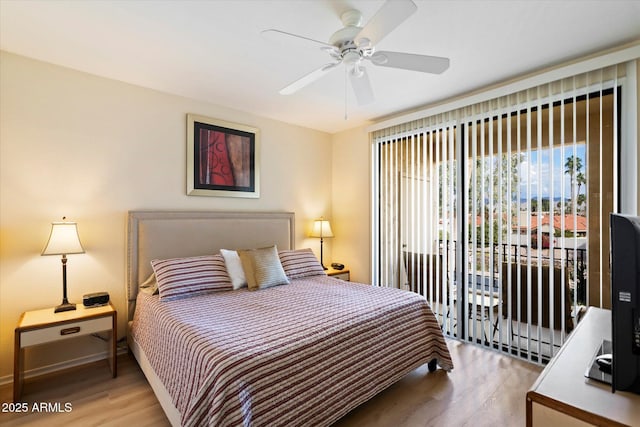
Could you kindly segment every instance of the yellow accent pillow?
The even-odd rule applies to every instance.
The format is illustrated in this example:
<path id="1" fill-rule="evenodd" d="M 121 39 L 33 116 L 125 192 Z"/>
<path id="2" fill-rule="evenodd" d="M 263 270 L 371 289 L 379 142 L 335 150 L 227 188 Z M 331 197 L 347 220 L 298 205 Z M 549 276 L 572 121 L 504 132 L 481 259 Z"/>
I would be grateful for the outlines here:
<path id="1" fill-rule="evenodd" d="M 264 248 L 237 251 L 241 261 L 249 289 L 254 290 L 262 289 L 274 286 L 289 284 L 289 281 L 283 268 L 279 257 L 276 245 Z"/>

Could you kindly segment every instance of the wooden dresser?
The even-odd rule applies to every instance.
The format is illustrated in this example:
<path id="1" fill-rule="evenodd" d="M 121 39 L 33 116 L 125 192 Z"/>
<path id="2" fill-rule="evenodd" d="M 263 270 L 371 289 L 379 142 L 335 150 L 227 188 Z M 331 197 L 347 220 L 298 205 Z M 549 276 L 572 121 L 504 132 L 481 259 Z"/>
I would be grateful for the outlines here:
<path id="1" fill-rule="evenodd" d="M 586 426 L 590 425 L 613 426 L 640 426 L 640 395 L 628 392 L 620 392 L 612 393 L 610 385 L 586 378 L 585 374 L 601 344 L 603 339 L 611 340 L 611 311 L 591 307 L 558 353 L 545 368 L 527 394 L 526 401 L 527 426 Z"/>

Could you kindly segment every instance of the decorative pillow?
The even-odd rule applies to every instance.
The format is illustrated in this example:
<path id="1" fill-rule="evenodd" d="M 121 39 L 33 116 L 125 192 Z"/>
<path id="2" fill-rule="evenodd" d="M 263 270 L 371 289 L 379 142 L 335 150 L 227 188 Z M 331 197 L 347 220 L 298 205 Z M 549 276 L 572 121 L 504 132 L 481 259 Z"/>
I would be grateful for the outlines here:
<path id="1" fill-rule="evenodd" d="M 243 287 L 247 287 L 247 280 L 243 268 L 242 263 L 238 255 L 238 252 L 234 250 L 220 249 L 220 252 L 224 260 L 229 277 L 231 280 L 234 291 Z"/>
<path id="2" fill-rule="evenodd" d="M 322 266 L 310 248 L 304 248 L 306 249 L 292 250 L 284 250 L 279 252 L 280 261 L 288 278 L 292 279 L 326 274 Z"/>
<path id="3" fill-rule="evenodd" d="M 141 292 L 147 293 L 151 295 L 156 295 L 159 293 L 157 281 L 155 277 L 155 273 L 151 273 L 149 277 L 141 284 L 138 287 Z"/>
<path id="4" fill-rule="evenodd" d="M 289 282 L 280 261 L 276 245 L 270 247 L 250 250 L 241 250 L 237 251 L 241 260 L 249 290 L 256 290 L 284 284 L 289 284 Z"/>
<path id="5" fill-rule="evenodd" d="M 152 260 L 151 262 L 157 281 L 161 301 L 165 301 L 219 291 L 225 291 L 234 289 L 228 277 L 224 260 L 220 254 L 203 256 L 162 260 Z"/>

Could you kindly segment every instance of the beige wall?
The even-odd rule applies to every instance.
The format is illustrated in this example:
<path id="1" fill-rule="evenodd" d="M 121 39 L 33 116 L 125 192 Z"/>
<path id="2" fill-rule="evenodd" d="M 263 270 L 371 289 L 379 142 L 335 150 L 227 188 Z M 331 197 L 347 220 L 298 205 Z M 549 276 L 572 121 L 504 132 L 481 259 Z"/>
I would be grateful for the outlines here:
<path id="1" fill-rule="evenodd" d="M 305 235 L 313 218 L 323 215 L 331 218 L 332 144 L 330 135 L 209 104 L 166 94 L 94 76 L 2 52 L 0 59 L 0 381 L 9 380 L 13 369 L 13 331 L 22 311 L 51 307 L 61 302 L 61 258 L 39 256 L 47 238 L 51 222 L 60 220 L 63 215 L 77 222 L 86 254 L 68 256 L 68 283 L 70 300 L 81 303 L 82 294 L 107 290 L 119 313 L 119 336 L 125 334 L 125 235 L 127 210 L 139 209 L 291 211 L 296 213 L 296 247 L 310 247 L 319 252 L 317 239 L 306 239 Z M 186 196 L 186 113 L 193 113 L 257 127 L 261 132 L 261 196 L 258 200 Z M 35 348 L 27 353 L 27 370 L 103 351 L 105 345 L 92 337 L 72 343 Z M 327 259 L 331 259 L 331 242 L 327 242 Z"/>
<path id="2" fill-rule="evenodd" d="M 363 126 L 333 135 L 332 179 L 333 185 L 333 221 L 332 225 L 335 237 L 333 243 L 333 260 L 344 264 L 351 270 L 351 279 L 359 282 L 370 283 L 371 278 L 370 235 L 371 222 L 370 217 L 371 206 L 370 195 L 370 147 L 368 134 Z"/>

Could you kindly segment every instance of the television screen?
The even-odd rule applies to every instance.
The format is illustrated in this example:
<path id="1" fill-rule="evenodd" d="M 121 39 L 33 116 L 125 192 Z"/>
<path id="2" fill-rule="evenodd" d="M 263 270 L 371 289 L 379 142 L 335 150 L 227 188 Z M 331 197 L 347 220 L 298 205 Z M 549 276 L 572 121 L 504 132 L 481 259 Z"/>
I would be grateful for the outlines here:
<path id="1" fill-rule="evenodd" d="M 640 393 L 640 221 L 640 217 L 618 214 L 611 214 L 610 218 L 611 230 L 611 286 L 612 316 L 612 391 L 625 390 Z"/>

